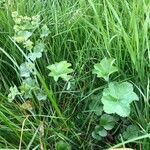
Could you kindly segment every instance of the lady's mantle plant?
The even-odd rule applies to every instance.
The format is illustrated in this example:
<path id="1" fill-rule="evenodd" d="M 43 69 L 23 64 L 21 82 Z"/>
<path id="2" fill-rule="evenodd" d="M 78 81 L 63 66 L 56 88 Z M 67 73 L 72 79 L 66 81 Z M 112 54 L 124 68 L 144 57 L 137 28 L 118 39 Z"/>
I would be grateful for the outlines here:
<path id="1" fill-rule="evenodd" d="M 35 63 L 37 59 L 42 57 L 42 54 L 45 49 L 44 40 L 44 38 L 48 36 L 50 32 L 46 24 L 41 24 L 40 16 L 38 15 L 33 16 L 31 17 L 19 15 L 17 11 L 13 12 L 12 13 L 12 17 L 15 23 L 14 28 L 15 33 L 14 34 L 13 38 L 15 43 L 18 44 L 23 47 L 23 54 L 25 57 L 25 62 L 21 64 L 19 69 L 20 71 L 20 75 L 22 78 L 22 83 L 19 89 L 15 86 L 10 88 L 10 94 L 8 95 L 8 99 L 11 103 L 17 95 L 19 95 L 25 99 L 33 98 L 33 94 L 35 95 L 38 100 L 45 100 L 47 97 L 44 93 L 43 89 L 40 87 L 38 82 L 36 78 L 36 70 Z M 34 43 L 32 40 L 32 38 L 35 32 L 36 32 L 37 35 L 38 33 L 40 38 Z M 40 32 L 35 31 L 38 29 L 41 28 Z"/>
<path id="2" fill-rule="evenodd" d="M 15 23 L 14 27 L 15 33 L 13 38 L 14 42 L 18 44 L 24 48 L 22 53 L 25 57 L 25 62 L 20 65 L 20 76 L 22 77 L 22 81 L 21 85 L 18 89 L 15 85 L 10 88 L 10 92 L 8 96 L 9 102 L 12 102 L 15 98 L 18 95 L 22 97 L 26 100 L 33 98 L 33 94 L 39 100 L 46 100 L 47 96 L 39 84 L 36 78 L 38 76 L 37 71 L 35 65 L 36 60 L 42 57 L 42 54 L 45 49 L 44 38 L 47 37 L 50 32 L 48 28 L 45 24 L 41 24 L 40 16 L 38 15 L 30 17 L 18 15 L 18 12 L 12 12 L 12 16 Z M 93 102 L 90 104 L 90 108 L 99 118 L 100 116 L 100 121 L 98 125 L 97 124 L 92 134 L 93 138 L 99 140 L 103 137 L 106 137 L 109 131 L 113 129 L 117 120 L 115 117 L 109 114 L 116 114 L 122 117 L 127 117 L 130 113 L 130 105 L 134 100 L 138 100 L 138 96 L 134 93 L 132 84 L 128 82 L 110 82 L 110 75 L 118 71 L 117 67 L 114 65 L 115 59 L 111 58 L 103 58 L 101 62 L 94 65 L 93 74 L 96 74 L 98 78 L 103 78 L 107 83 L 107 87 L 103 91 L 101 99 L 98 103 Z M 68 83 L 70 83 L 71 75 L 70 75 L 73 71 L 71 64 L 66 61 L 61 61 L 48 66 L 47 67 L 50 71 L 49 76 L 53 77 L 56 82 L 61 78 Z M 39 38 L 36 43 L 32 41 L 32 37 L 34 33 L 38 28 L 41 28 L 39 35 Z M 60 117 L 62 117 L 61 113 L 54 100 L 51 100 L 52 103 Z M 39 79 L 48 93 L 50 93 L 46 86 L 41 77 Z M 48 95 L 49 99 L 51 99 L 52 95 Z M 103 114 L 103 110 L 105 113 L 107 114 Z"/>
<path id="3" fill-rule="evenodd" d="M 105 58 L 101 60 L 101 62 L 94 65 L 93 74 L 96 74 L 97 76 L 98 77 L 103 78 L 107 81 L 109 81 L 109 76 L 113 73 L 117 71 L 118 71 L 117 67 L 116 67 L 113 65 L 115 61 L 115 59 L 113 58 L 108 58 L 110 59 Z"/>
<path id="4" fill-rule="evenodd" d="M 98 140 L 101 140 L 102 138 L 107 136 L 109 130 L 113 129 L 117 120 L 118 119 L 114 117 L 107 114 L 103 114 L 100 118 L 100 121 L 98 125 L 96 125 L 94 131 L 92 133 L 92 137 Z"/>
<path id="5" fill-rule="evenodd" d="M 49 76 L 52 76 L 56 82 L 57 82 L 59 78 L 61 78 L 65 81 L 69 81 L 70 80 L 72 76 L 70 75 L 69 74 L 73 72 L 73 69 L 69 68 L 70 66 L 71 68 L 71 64 L 66 61 L 61 61 L 61 62 L 50 65 L 47 67 L 51 72 L 50 71 Z"/>
<path id="6" fill-rule="evenodd" d="M 138 100 L 138 96 L 133 91 L 133 86 L 131 83 L 127 82 L 121 82 L 123 83 L 117 82 L 108 82 L 108 87 L 103 90 L 103 95 L 101 101 L 103 104 L 103 109 L 105 113 L 111 114 L 115 113 L 122 117 L 127 117 L 130 113 L 130 105 L 132 101 L 137 100 Z M 104 58 L 100 63 L 94 65 L 94 69 L 93 72 L 95 75 L 96 73 L 98 77 L 102 77 L 103 78 L 107 81 L 109 81 L 109 77 L 110 75 L 118 70 L 117 67 L 114 66 L 114 61 L 116 60 L 112 58 L 106 59 L 108 58 Z"/>
<path id="7" fill-rule="evenodd" d="M 107 130 L 112 130 L 115 124 L 115 118 L 114 120 L 113 116 L 107 115 L 108 114 L 116 114 L 122 117 L 126 117 L 129 116 L 130 112 L 130 105 L 133 101 L 138 100 L 138 96 L 134 93 L 132 84 L 128 82 L 110 82 L 110 75 L 115 72 L 118 71 L 117 67 L 114 65 L 115 59 L 111 58 L 105 58 L 101 60 L 101 62 L 94 65 L 93 74 L 94 74 L 98 75 L 96 76 L 102 78 L 109 83 L 108 84 L 108 85 L 103 91 L 101 99 L 98 103 L 99 103 L 96 107 L 95 105 L 96 110 L 101 110 L 100 112 L 102 113 L 102 109 L 106 114 L 102 115 L 100 119 L 99 125 L 96 126 L 94 131 L 92 133 L 93 138 L 99 140 L 103 137 L 107 136 Z"/>
<path id="8" fill-rule="evenodd" d="M 106 113 L 111 114 L 115 113 L 122 117 L 126 117 L 129 116 L 130 112 L 130 105 L 134 100 L 138 100 L 138 96 L 133 92 L 133 87 L 131 83 L 127 82 L 120 83 L 116 82 L 113 82 L 108 84 L 108 88 L 104 89 L 102 98 L 101 100 L 103 104 L 103 108 Z"/>

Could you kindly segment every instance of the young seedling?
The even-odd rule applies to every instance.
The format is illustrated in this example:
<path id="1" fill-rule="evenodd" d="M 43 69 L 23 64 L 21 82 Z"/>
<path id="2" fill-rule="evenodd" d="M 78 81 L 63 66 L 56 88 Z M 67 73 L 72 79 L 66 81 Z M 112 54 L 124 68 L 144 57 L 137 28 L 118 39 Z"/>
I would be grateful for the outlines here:
<path id="1" fill-rule="evenodd" d="M 129 125 L 128 127 L 127 125 L 127 129 L 123 132 L 123 138 L 127 140 L 129 140 L 133 138 L 138 137 L 139 133 L 139 128 L 137 126 L 133 125 Z"/>
<path id="2" fill-rule="evenodd" d="M 114 117 L 107 114 L 103 114 L 100 119 L 99 125 L 97 125 L 92 133 L 92 137 L 97 140 L 101 140 L 102 138 L 107 136 L 108 135 L 108 131 L 113 129 L 115 125 L 116 119 Z"/>

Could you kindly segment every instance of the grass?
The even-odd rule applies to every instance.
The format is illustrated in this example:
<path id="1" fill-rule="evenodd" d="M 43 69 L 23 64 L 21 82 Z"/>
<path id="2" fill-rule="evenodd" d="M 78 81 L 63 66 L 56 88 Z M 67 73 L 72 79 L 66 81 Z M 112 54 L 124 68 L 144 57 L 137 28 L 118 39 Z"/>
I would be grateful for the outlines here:
<path id="1" fill-rule="evenodd" d="M 150 35 L 150 4 L 149 0 L 97 0 L 66 0 L 62 2 L 58 0 L 33 1 L 33 0 L 18 0 L 11 6 L 1 6 L 0 11 L 0 18 L 1 22 L 0 27 L 0 113 L 0 148 L 11 149 L 54 149 L 56 141 L 63 140 L 72 145 L 72 149 L 105 149 L 115 145 L 119 147 L 127 143 L 127 146 L 132 148 L 150 150 L 150 122 L 150 106 L 149 102 L 150 98 Z M 116 137 L 116 134 L 120 135 L 119 129 L 112 139 L 107 138 L 100 142 L 94 140 L 91 136 L 92 131 L 95 125 L 94 116 L 92 113 L 86 112 L 92 95 L 101 92 L 106 83 L 94 77 L 92 73 L 93 65 L 105 57 L 112 57 L 116 59 L 116 64 L 119 69 L 118 75 L 115 79 L 121 81 L 128 80 L 134 84 L 136 93 L 138 93 L 140 100 L 132 105 L 132 115 L 127 119 L 122 119 L 117 125 L 121 124 L 126 120 L 139 127 L 143 135 L 131 140 L 120 143 Z M 40 14 L 42 18 L 42 22 L 48 25 L 51 33 L 45 42 L 47 51 L 42 58 L 37 61 L 37 66 L 39 73 L 40 80 L 45 89 L 50 101 L 39 102 L 35 99 L 32 101 L 34 109 L 32 113 L 24 111 L 19 107 L 20 103 L 17 99 L 12 103 L 7 102 L 7 97 L 10 86 L 15 85 L 19 86 L 22 80 L 19 75 L 18 66 L 24 62 L 25 58 L 23 54 L 27 53 L 23 48 L 16 44 L 11 40 L 14 33 L 13 27 L 14 23 L 11 17 L 11 12 L 16 10 L 23 15 L 31 16 L 36 14 Z M 63 82 L 59 81 L 57 85 L 48 74 L 46 66 L 63 60 L 66 60 L 71 63 L 75 71 L 74 75 L 75 81 L 75 89 L 71 91 L 66 91 Z M 34 41 L 37 39 L 35 34 Z M 55 99 L 52 106 L 53 99 Z M 64 123 L 62 122 L 63 117 Z"/>

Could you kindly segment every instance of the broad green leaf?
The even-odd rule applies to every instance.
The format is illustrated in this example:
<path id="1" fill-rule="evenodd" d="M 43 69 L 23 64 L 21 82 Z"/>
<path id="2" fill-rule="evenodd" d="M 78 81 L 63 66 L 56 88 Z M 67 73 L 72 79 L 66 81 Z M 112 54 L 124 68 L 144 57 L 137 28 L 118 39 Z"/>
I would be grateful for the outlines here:
<path id="1" fill-rule="evenodd" d="M 36 16 L 32 16 L 32 19 L 31 24 L 36 27 L 38 27 L 40 23 L 40 15 L 34 15 Z"/>
<path id="2" fill-rule="evenodd" d="M 33 42 L 30 40 L 28 40 L 23 43 L 25 48 L 30 51 L 33 47 Z"/>
<path id="3" fill-rule="evenodd" d="M 14 87 L 10 87 L 9 91 L 10 89 L 10 93 L 8 95 L 8 101 L 11 102 L 14 100 L 17 95 L 20 95 L 20 93 L 15 85 Z"/>
<path id="4" fill-rule="evenodd" d="M 114 73 L 114 72 L 118 71 L 117 67 L 113 66 L 113 65 L 115 61 L 116 60 L 112 58 L 106 59 L 108 58 L 105 58 L 101 60 L 101 62 L 94 65 L 93 74 L 97 74 L 97 77 L 103 78 L 107 81 L 109 81 L 109 78 L 110 74 Z"/>
<path id="5" fill-rule="evenodd" d="M 32 34 L 31 32 L 25 31 L 19 31 L 14 37 L 14 39 L 17 43 L 21 43 L 27 41 L 28 39 Z"/>
<path id="6" fill-rule="evenodd" d="M 46 26 L 48 25 L 44 25 L 41 29 L 42 31 L 40 32 L 42 32 L 40 36 L 40 38 L 47 37 L 49 35 L 50 31 L 48 27 Z"/>
<path id="7" fill-rule="evenodd" d="M 100 126 L 102 126 L 107 130 L 109 130 L 113 129 L 113 128 L 115 124 L 115 118 L 114 117 L 107 114 L 103 114 L 100 119 Z"/>
<path id="8" fill-rule="evenodd" d="M 42 56 L 42 52 L 44 51 L 44 47 L 45 47 L 43 43 L 39 43 L 34 47 L 33 52 L 29 53 L 28 58 L 32 60 L 33 61 L 34 61 L 38 58 L 41 58 Z"/>
<path id="9" fill-rule="evenodd" d="M 34 61 L 38 58 L 41 58 L 42 57 L 42 53 L 40 52 L 31 52 L 33 53 L 29 53 L 28 58 L 32 60 L 33 61 Z"/>
<path id="10" fill-rule="evenodd" d="M 35 90 L 35 95 L 39 101 L 46 100 L 47 99 L 47 95 L 45 95 L 44 91 L 42 89 L 38 88 L 39 89 Z"/>
<path id="11" fill-rule="evenodd" d="M 92 137 L 97 140 L 100 141 L 98 140 L 102 140 L 102 138 L 97 132 L 93 131 L 92 133 Z"/>
<path id="12" fill-rule="evenodd" d="M 35 80 L 31 78 L 28 78 L 24 80 L 23 81 L 20 87 L 19 86 L 22 95 L 23 95 L 25 99 L 32 98 L 33 97 L 32 94 L 33 89 L 37 88 L 36 85 L 36 84 Z"/>
<path id="13" fill-rule="evenodd" d="M 33 50 L 33 51 L 37 53 L 40 52 L 42 53 L 43 52 L 45 47 L 44 43 L 40 42 L 36 44 Z"/>
<path id="14" fill-rule="evenodd" d="M 97 125 L 92 133 L 92 137 L 98 140 L 101 140 L 102 137 L 106 137 L 107 135 L 107 131 L 101 126 Z"/>
<path id="15" fill-rule="evenodd" d="M 139 132 L 139 128 L 137 126 L 133 125 L 129 125 L 126 130 L 126 131 L 123 132 L 123 138 L 127 140 L 129 140 L 133 138 L 138 137 Z"/>
<path id="16" fill-rule="evenodd" d="M 123 117 L 125 117 L 129 116 L 130 112 L 130 103 L 135 100 L 138 100 L 138 96 L 133 91 L 133 87 L 131 83 L 127 82 L 120 83 L 114 82 L 113 82 L 108 85 L 108 88 L 104 89 L 102 98 L 101 100 L 103 104 L 103 108 L 106 113 L 111 114 L 115 113 Z"/>
<path id="17" fill-rule="evenodd" d="M 62 141 L 57 142 L 55 146 L 55 149 L 58 150 L 71 150 L 71 146 L 65 142 L 61 140 Z"/>
<path id="18" fill-rule="evenodd" d="M 101 129 L 103 130 L 98 131 L 98 134 L 102 137 L 106 137 L 107 135 L 107 131 L 105 129 Z"/>
<path id="19" fill-rule="evenodd" d="M 57 82 L 59 78 L 61 78 L 65 81 L 69 81 L 72 76 L 71 75 L 67 75 L 73 72 L 73 69 L 69 68 L 71 65 L 70 63 L 67 63 L 67 61 L 61 61 L 61 62 L 50 65 L 47 67 L 51 72 L 50 71 L 49 76 L 52 76 L 56 82 Z"/>
<path id="20" fill-rule="evenodd" d="M 30 77 L 30 72 L 27 68 L 26 64 L 24 63 L 20 65 L 20 69 L 19 67 L 21 77 Z"/>
<path id="21" fill-rule="evenodd" d="M 17 11 L 13 11 L 15 12 L 11 12 L 13 13 L 11 14 L 13 18 L 16 18 L 18 16 L 18 12 Z"/>
<path id="22" fill-rule="evenodd" d="M 35 72 L 35 65 L 31 62 L 26 62 L 22 64 L 21 63 L 19 70 L 20 68 L 20 73 L 21 77 L 27 77 L 25 78 L 30 77 L 30 73 L 31 73 Z"/>

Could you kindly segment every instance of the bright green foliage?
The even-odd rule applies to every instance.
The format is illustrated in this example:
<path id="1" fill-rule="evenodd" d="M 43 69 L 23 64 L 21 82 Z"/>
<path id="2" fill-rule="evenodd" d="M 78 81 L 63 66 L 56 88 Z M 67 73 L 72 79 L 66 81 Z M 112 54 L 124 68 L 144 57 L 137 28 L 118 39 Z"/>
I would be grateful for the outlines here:
<path id="1" fill-rule="evenodd" d="M 33 98 L 33 93 L 34 93 L 36 97 L 39 101 L 44 100 L 48 99 L 47 98 L 47 97 L 42 89 L 43 88 L 39 88 L 34 78 L 33 80 L 30 76 L 29 78 L 27 78 L 24 80 L 23 81 L 21 86 L 19 87 L 22 95 L 25 99 Z"/>
<path id="2" fill-rule="evenodd" d="M 47 98 L 47 95 L 46 97 L 45 93 L 41 87 L 40 89 L 35 79 L 33 79 L 30 77 L 28 78 L 27 78 L 24 80 L 23 81 L 20 87 L 19 86 L 20 90 L 20 91 L 22 95 L 25 99 L 33 98 L 33 92 L 34 94 L 39 101 L 44 100 L 48 99 Z"/>
<path id="3" fill-rule="evenodd" d="M 31 51 L 31 50 L 33 47 L 33 42 L 29 40 L 28 40 L 23 43 L 25 48 L 30 51 Z"/>
<path id="4" fill-rule="evenodd" d="M 98 125 L 97 125 L 92 133 L 92 137 L 97 140 L 101 140 L 103 138 L 101 137 L 106 137 L 107 136 L 107 132 L 102 126 Z"/>
<path id="5" fill-rule="evenodd" d="M 10 92 L 8 96 L 8 101 L 11 102 L 14 100 L 17 95 L 20 95 L 20 93 L 15 85 L 14 87 L 10 87 L 9 91 L 10 89 Z"/>
<path id="6" fill-rule="evenodd" d="M 32 34 L 31 32 L 25 31 L 20 31 L 14 36 L 14 40 L 19 43 L 26 42 L 28 39 Z"/>
<path id="7" fill-rule="evenodd" d="M 93 74 L 97 74 L 97 77 L 103 78 L 107 81 L 109 81 L 109 78 L 110 74 L 114 73 L 114 72 L 118 71 L 117 67 L 113 66 L 113 65 L 115 61 L 115 60 L 116 59 L 112 58 L 107 59 L 105 56 L 105 58 L 101 60 L 101 62 L 94 65 Z"/>
<path id="8" fill-rule="evenodd" d="M 20 65 L 20 73 L 21 77 L 30 77 L 30 74 L 34 72 L 35 70 L 35 65 L 31 62 L 26 62 Z"/>
<path id="9" fill-rule="evenodd" d="M 42 53 L 44 50 L 44 44 L 41 42 L 39 43 L 34 47 L 33 52 L 32 52 L 28 54 L 28 58 L 32 60 L 33 61 L 34 61 L 38 58 L 42 57 Z"/>
<path id="10" fill-rule="evenodd" d="M 150 27 L 150 0 L 141 0 L 137 1 L 125 0 L 121 1 L 117 0 L 86 0 L 67 0 L 63 1 L 55 0 L 0 0 L 1 5 L 0 14 L 1 23 L 0 26 L 0 43 L 3 50 L 0 49 L 0 99 L 1 103 L 0 108 L 0 147 L 4 149 L 55 149 L 54 143 L 60 140 L 71 143 L 73 149 L 114 149 L 110 146 L 129 147 L 133 147 L 137 149 L 149 150 L 149 124 L 150 120 L 149 113 L 149 86 L 150 80 L 149 76 L 150 60 L 150 47 L 149 43 L 150 37 L 149 31 Z M 109 117 L 103 117 L 103 104 L 101 100 L 103 88 L 108 86 L 111 80 L 120 82 L 131 80 L 138 88 L 136 89 L 141 99 L 139 103 L 133 102 L 128 105 L 132 106 L 130 118 L 120 118 L 113 127 L 113 123 L 108 124 Z M 72 85 L 72 78 L 64 84 L 62 83 L 49 82 L 47 78 L 47 71 L 43 68 L 56 62 L 54 61 L 68 60 L 74 67 L 76 71 L 74 74 L 74 85 Z M 118 141 L 117 138 L 122 132 L 121 131 L 125 129 L 126 121 L 139 126 L 143 135 L 128 142 L 129 137 L 122 135 L 122 141 Z M 22 89 L 18 89 L 21 94 L 16 96 L 13 103 L 5 102 L 6 94 L 9 90 L 10 85 L 17 85 L 30 77 L 35 81 L 36 86 L 25 82 Z M 18 66 L 26 61 L 34 63 L 37 68 L 38 73 L 35 77 L 30 70 L 28 76 L 18 76 Z M 104 74 L 96 68 L 94 76 L 91 74 L 92 70 L 91 66 L 97 59 L 99 64 L 103 58 L 108 60 L 109 56 L 117 59 L 112 66 L 111 63 L 102 63 L 105 65 L 100 65 Z M 44 42 L 47 52 L 44 49 L 44 58 L 40 51 L 34 51 L 34 47 L 40 42 Z M 97 124 L 102 129 L 92 134 L 98 139 L 103 139 L 99 142 L 92 139 L 91 134 Z M 24 36 L 17 37 L 20 31 L 26 31 L 33 34 L 26 38 Z M 118 67 L 119 72 L 109 73 L 107 66 Z M 94 93 L 101 96 L 94 102 L 88 98 Z M 10 35 L 17 38 L 14 44 L 10 39 Z M 102 81 L 94 80 L 99 75 L 101 80 L 108 81 L 106 84 Z M 48 97 L 46 102 L 37 102 L 37 100 L 45 100 L 45 93 Z M 48 29 L 46 28 L 50 26 L 50 36 L 46 39 Z M 8 6 L 9 1 L 15 1 L 12 5 L 12 7 Z M 14 10 L 19 11 L 12 13 L 12 19 L 10 14 Z M 34 16 L 38 13 L 42 17 Z M 121 116 L 114 114 L 109 114 L 112 116 Z M 107 137 L 101 138 L 106 135 L 106 131 L 108 132 Z M 26 68 L 24 73 L 29 71 Z M 113 128 L 111 131 L 104 128 L 110 129 Z M 62 122 L 66 122 L 67 126 Z M 14 35 L 12 30 L 14 28 Z M 30 112 L 27 110 L 34 110 Z M 115 106 L 114 110 L 117 111 Z"/>
<path id="11" fill-rule="evenodd" d="M 24 78 L 25 78 L 22 83 L 20 87 L 20 90 L 23 98 L 27 99 L 29 98 L 33 98 L 33 93 L 35 96 L 39 101 L 48 99 L 41 87 L 39 87 L 38 82 L 31 78 L 32 76 L 30 75 L 36 75 L 36 70 L 34 61 L 38 58 L 42 57 L 42 53 L 44 50 L 45 45 L 44 44 L 40 38 L 38 39 L 36 43 L 33 43 L 30 39 L 33 34 L 34 31 L 35 33 L 35 29 L 39 27 L 40 23 L 40 17 L 39 15 L 31 16 L 33 17 L 23 16 L 19 15 L 17 11 L 13 12 L 12 13 L 12 17 L 15 23 L 14 27 L 15 33 L 14 37 L 13 37 L 16 42 L 22 44 L 23 47 L 30 51 L 31 52 L 27 54 L 27 61 L 21 64 L 19 69 L 20 71 L 20 76 Z M 42 35 L 42 37 L 46 37 L 49 34 L 49 30 L 47 26 L 45 25 L 43 25 L 41 33 Z M 35 46 L 32 45 L 36 44 L 35 45 Z"/>
<path id="12" fill-rule="evenodd" d="M 98 116 L 100 116 L 101 115 L 103 110 L 103 106 L 100 100 L 100 95 L 93 95 L 91 98 L 91 103 L 90 101 L 89 108 L 91 112 L 93 112 Z"/>
<path id="13" fill-rule="evenodd" d="M 45 92 L 40 88 L 38 88 L 34 90 L 34 93 L 36 97 L 39 101 L 46 100 L 47 99 L 47 95 L 45 95 Z"/>
<path id="14" fill-rule="evenodd" d="M 100 127 L 98 126 L 97 125 L 92 133 L 92 137 L 97 140 L 102 140 L 102 137 L 97 133 L 100 131 Z M 98 129 L 99 127 L 99 131 Z"/>
<path id="15" fill-rule="evenodd" d="M 126 130 L 126 131 L 123 132 L 123 138 L 127 140 L 137 137 L 138 137 L 139 133 L 139 128 L 137 126 L 133 125 L 129 125 Z"/>
<path id="16" fill-rule="evenodd" d="M 115 121 L 116 121 L 114 117 L 107 114 L 103 114 L 100 119 L 100 125 L 102 126 L 107 130 L 109 130 L 113 129 L 114 125 L 115 125 Z"/>
<path id="17" fill-rule="evenodd" d="M 71 150 L 71 146 L 63 141 L 62 140 L 58 142 L 57 142 L 55 146 L 55 149 L 58 150 Z"/>
<path id="18" fill-rule="evenodd" d="M 23 31 L 28 30 L 32 31 L 36 29 L 38 26 L 39 28 L 40 21 L 40 17 L 41 16 L 37 15 L 31 17 L 19 15 L 17 11 L 13 11 L 15 12 L 12 12 L 12 17 L 15 23 L 15 25 L 16 25 L 18 26 L 14 26 L 15 31 Z"/>
<path id="19" fill-rule="evenodd" d="M 32 91 L 36 86 L 36 81 L 33 79 L 29 77 L 30 78 L 28 78 L 24 80 L 23 79 L 22 85 L 18 88 L 20 88 L 21 93 L 25 99 L 32 98 Z"/>
<path id="20" fill-rule="evenodd" d="M 119 83 L 115 82 L 108 84 L 108 88 L 104 89 L 102 98 L 101 100 L 104 106 L 103 107 L 104 111 L 109 114 L 111 114 L 115 113 L 123 117 L 125 117 L 129 116 L 130 112 L 130 103 L 135 100 L 138 100 L 138 96 L 133 91 L 133 87 L 131 83 L 127 82 Z"/>
<path id="21" fill-rule="evenodd" d="M 38 28 L 40 23 L 40 16 L 38 15 L 30 17 L 26 16 L 19 15 L 17 11 L 13 12 L 12 13 L 12 17 L 15 23 L 14 27 L 15 33 L 14 37 L 12 38 L 18 43 L 22 43 L 27 50 L 31 51 L 31 50 L 33 47 L 33 42 L 29 39 L 32 35 L 36 28 Z"/>
<path id="22" fill-rule="evenodd" d="M 72 76 L 67 74 L 74 72 L 73 71 L 73 69 L 69 68 L 71 65 L 70 63 L 67 63 L 67 61 L 61 61 L 61 62 L 50 65 L 47 67 L 51 72 L 50 71 L 49 76 L 52 76 L 56 82 L 57 82 L 59 78 L 61 78 L 65 81 L 69 81 Z"/>
<path id="23" fill-rule="evenodd" d="M 48 27 L 46 26 L 48 25 L 44 25 L 41 29 L 41 33 L 42 32 L 40 36 L 40 38 L 47 37 L 49 35 L 50 31 Z"/>
<path id="24" fill-rule="evenodd" d="M 116 119 L 114 117 L 107 114 L 103 114 L 100 119 L 99 125 L 97 125 L 92 133 L 92 137 L 97 140 L 101 140 L 103 138 L 101 137 L 106 137 L 107 135 L 107 131 L 113 129 L 115 124 Z"/>

